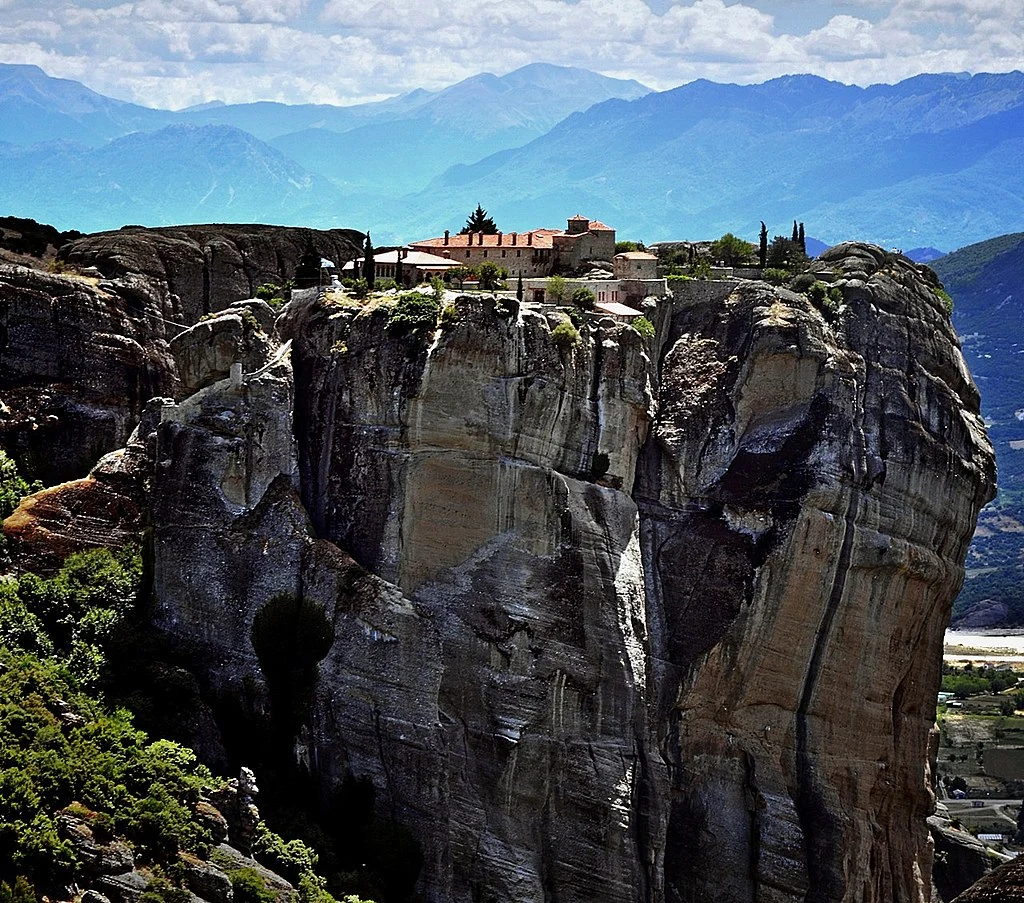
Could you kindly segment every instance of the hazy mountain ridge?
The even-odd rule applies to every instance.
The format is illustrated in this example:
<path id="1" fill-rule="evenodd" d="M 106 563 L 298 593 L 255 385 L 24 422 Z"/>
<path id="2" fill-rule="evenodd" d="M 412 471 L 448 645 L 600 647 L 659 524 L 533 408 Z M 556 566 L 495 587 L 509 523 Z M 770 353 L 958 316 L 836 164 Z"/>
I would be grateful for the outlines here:
<path id="1" fill-rule="evenodd" d="M 8 124 L 0 139 L 23 145 L 38 133 L 55 134 L 67 123 L 67 138 L 94 146 L 98 135 L 129 126 L 150 135 L 162 125 L 185 122 L 196 128 L 242 127 L 254 140 L 232 165 L 239 184 L 248 185 L 249 203 L 240 205 L 234 192 L 198 194 L 197 179 L 182 169 L 187 197 L 177 201 L 164 169 L 167 140 L 136 137 L 135 153 L 101 179 L 93 167 L 70 165 L 80 153 L 64 143 L 20 152 L 3 147 L 4 171 L 0 173 L 0 199 L 11 213 L 90 230 L 119 226 L 119 220 L 157 224 L 182 220 L 243 218 L 318 226 L 356 222 L 384 241 L 406 241 L 460 226 L 465 211 L 482 202 L 506 232 L 556 223 L 578 210 L 614 225 L 623 237 L 657 240 L 716 237 L 727 231 L 755 239 L 761 220 L 783 235 L 794 218 L 829 244 L 857 234 L 891 247 L 954 246 L 1023 227 L 1024 74 L 918 76 L 895 85 L 850 86 L 812 76 L 787 76 L 757 85 L 724 85 L 702 80 L 663 92 L 623 100 L 647 89 L 578 69 L 533 65 L 501 77 L 483 73 L 437 93 L 422 91 L 356 107 L 275 104 L 213 105 L 179 113 L 151 110 L 110 100 L 25 67 L 0 67 L 0 84 L 23 86 L 0 94 L 0 110 L 20 109 L 25 84 L 39 84 L 35 104 L 52 95 L 51 113 L 33 117 L 35 132 Z M 217 133 L 184 149 L 199 172 L 219 169 Z M 297 167 L 287 179 L 309 188 L 282 190 L 269 172 L 283 168 L 279 153 Z"/>
<path id="2" fill-rule="evenodd" d="M 964 248 L 931 263 L 954 300 L 953 322 L 962 338 L 964 355 L 982 394 L 982 409 L 996 453 L 999 478 L 999 497 L 982 512 L 968 558 L 968 579 L 954 609 L 954 623 L 964 626 L 1024 625 L 1024 418 L 1024 232 L 1001 236 Z"/>

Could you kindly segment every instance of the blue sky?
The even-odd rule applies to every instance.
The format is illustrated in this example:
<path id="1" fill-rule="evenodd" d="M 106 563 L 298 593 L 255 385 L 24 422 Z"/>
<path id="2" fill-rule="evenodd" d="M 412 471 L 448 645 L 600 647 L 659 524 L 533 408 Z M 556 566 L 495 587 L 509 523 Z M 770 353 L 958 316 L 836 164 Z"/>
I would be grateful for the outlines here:
<path id="1" fill-rule="evenodd" d="M 580 66 L 664 89 L 698 78 L 749 84 L 788 73 L 807 72 L 850 83 L 892 82 L 923 72 L 1024 70 L 1024 0 L 853 0 L 831 3 L 794 0 L 393 0 L 11 0 L 0 0 L 0 62 L 37 64 L 52 75 L 80 80 L 99 92 L 151 105 L 175 108 L 211 100 L 349 103 L 378 99 L 418 87 L 437 89 L 486 70 L 500 75 L 534 61 Z"/>

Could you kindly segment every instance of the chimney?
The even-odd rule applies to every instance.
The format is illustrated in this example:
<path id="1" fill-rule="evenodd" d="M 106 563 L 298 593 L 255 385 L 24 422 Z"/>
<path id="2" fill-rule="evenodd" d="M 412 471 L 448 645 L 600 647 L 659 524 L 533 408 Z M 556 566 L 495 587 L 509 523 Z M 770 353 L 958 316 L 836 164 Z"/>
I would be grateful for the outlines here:
<path id="1" fill-rule="evenodd" d="M 448 247 L 449 241 L 450 232 L 449 230 L 445 230 L 444 235 L 444 245 Z"/>
<path id="2" fill-rule="evenodd" d="M 484 242 L 484 235 L 483 231 L 479 231 L 478 234 L 478 244 L 479 246 L 483 246 Z"/>
<path id="3" fill-rule="evenodd" d="M 512 243 L 512 247 L 516 246 L 517 242 L 517 233 L 513 232 L 512 234 L 511 232 Z"/>
<path id="4" fill-rule="evenodd" d="M 503 240 L 503 236 L 500 230 L 497 234 L 497 244 L 498 246 L 502 246 Z"/>
<path id="5" fill-rule="evenodd" d="M 533 234 L 534 233 L 530 232 L 526 235 L 528 235 L 528 245 L 532 245 Z"/>

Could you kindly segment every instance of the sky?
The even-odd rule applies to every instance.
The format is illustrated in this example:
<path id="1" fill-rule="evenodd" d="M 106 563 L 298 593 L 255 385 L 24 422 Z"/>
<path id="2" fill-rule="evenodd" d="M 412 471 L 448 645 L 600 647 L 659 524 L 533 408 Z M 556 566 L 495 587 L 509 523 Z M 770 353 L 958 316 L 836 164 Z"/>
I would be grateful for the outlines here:
<path id="1" fill-rule="evenodd" d="M 756 83 L 784 74 L 809 73 L 853 84 L 891 83 L 924 72 L 1002 72 L 1024 68 L 1024 0 L 740 0 L 388 0 L 136 0 L 0 0 L 0 62 L 36 64 L 52 76 L 74 79 L 103 94 L 152 106 L 175 109 L 216 99 L 231 103 L 261 100 L 347 104 L 380 99 L 417 88 L 437 90 L 483 71 L 501 75 L 534 61 L 577 66 L 617 77 L 632 78 L 660 91 L 700 78 L 723 82 Z"/>

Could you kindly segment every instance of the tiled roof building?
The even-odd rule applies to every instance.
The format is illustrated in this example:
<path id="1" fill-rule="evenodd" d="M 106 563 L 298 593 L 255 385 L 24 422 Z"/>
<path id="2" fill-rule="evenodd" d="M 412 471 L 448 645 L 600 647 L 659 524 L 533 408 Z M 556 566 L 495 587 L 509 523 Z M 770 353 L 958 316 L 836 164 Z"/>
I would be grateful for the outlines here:
<path id="1" fill-rule="evenodd" d="M 615 230 L 600 222 L 578 215 L 569 219 L 565 230 L 545 228 L 518 233 L 502 233 L 492 234 L 476 233 L 451 235 L 447 230 L 443 236 L 409 243 L 411 249 L 445 257 L 465 266 L 474 267 L 487 260 L 505 268 L 511 276 L 537 277 L 575 270 L 588 260 L 612 261 L 615 251 Z"/>

